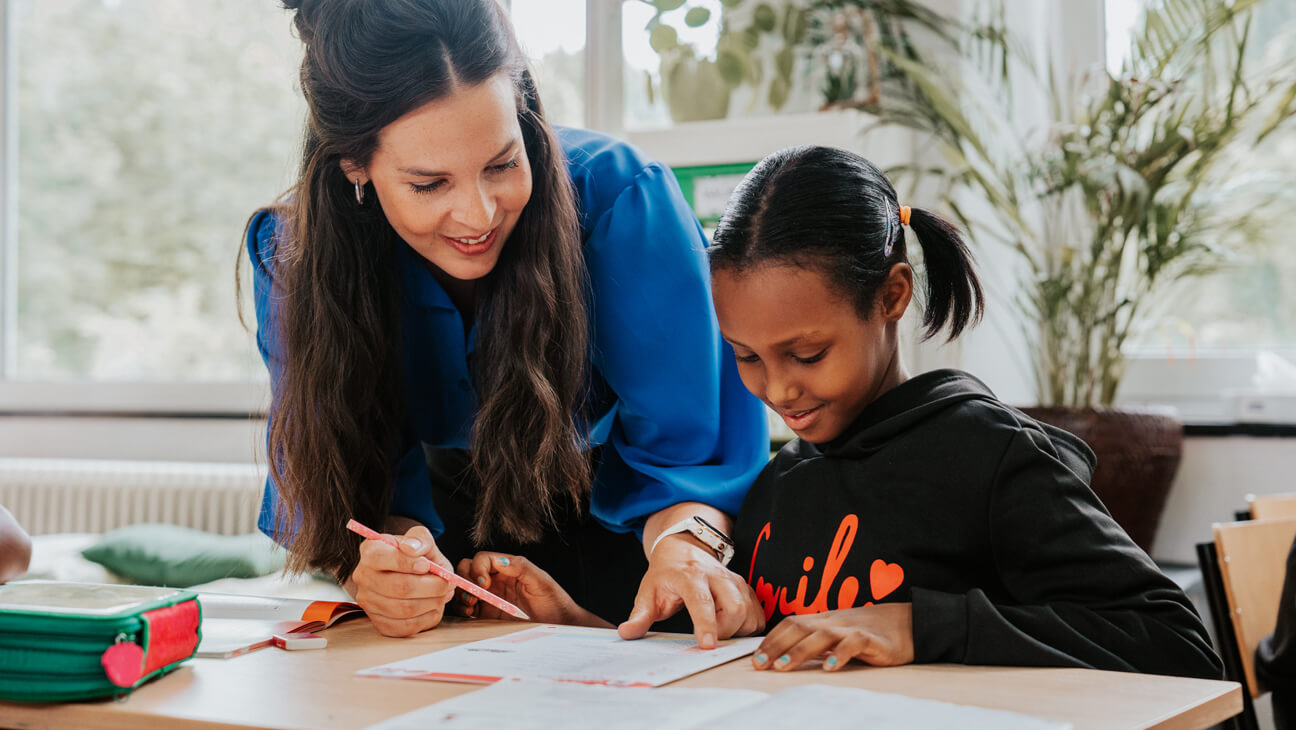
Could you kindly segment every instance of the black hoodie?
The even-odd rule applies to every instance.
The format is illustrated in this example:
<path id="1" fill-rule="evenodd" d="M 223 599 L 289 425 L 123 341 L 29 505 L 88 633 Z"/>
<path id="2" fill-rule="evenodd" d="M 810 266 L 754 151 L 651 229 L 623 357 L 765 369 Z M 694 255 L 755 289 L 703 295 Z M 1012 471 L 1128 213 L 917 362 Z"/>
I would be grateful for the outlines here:
<path id="1" fill-rule="evenodd" d="M 1080 438 L 1041 423 L 998 401 L 982 382 L 959 370 L 939 370 L 915 377 L 878 397 L 837 439 L 821 445 L 795 440 L 782 449 L 760 474 L 746 498 L 735 525 L 737 551 L 732 566 L 757 590 L 771 628 L 785 616 L 885 602 L 912 602 L 915 661 L 997 665 L 1066 666 L 1218 678 L 1223 667 L 1187 597 L 1115 523 L 1088 487 L 1096 459 Z"/>

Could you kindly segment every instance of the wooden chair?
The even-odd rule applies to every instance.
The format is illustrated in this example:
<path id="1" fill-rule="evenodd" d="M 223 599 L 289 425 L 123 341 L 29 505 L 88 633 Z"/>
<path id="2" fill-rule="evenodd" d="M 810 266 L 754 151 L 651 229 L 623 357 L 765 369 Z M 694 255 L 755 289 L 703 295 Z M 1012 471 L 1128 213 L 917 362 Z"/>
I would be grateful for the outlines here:
<path id="1" fill-rule="evenodd" d="M 1288 552 L 1296 535 L 1296 518 L 1258 520 L 1214 525 L 1214 542 L 1198 544 L 1197 549 L 1217 640 L 1225 666 L 1226 678 L 1243 684 L 1244 712 L 1232 721 L 1235 728 L 1254 729 L 1257 725 L 1252 699 L 1261 695 L 1255 676 L 1254 656 L 1259 641 L 1274 630 Z"/>
<path id="2" fill-rule="evenodd" d="M 1259 520 L 1290 518 L 1296 518 L 1296 492 L 1275 494 L 1257 495 L 1252 494 L 1247 496 L 1249 508 L 1250 519 Z"/>

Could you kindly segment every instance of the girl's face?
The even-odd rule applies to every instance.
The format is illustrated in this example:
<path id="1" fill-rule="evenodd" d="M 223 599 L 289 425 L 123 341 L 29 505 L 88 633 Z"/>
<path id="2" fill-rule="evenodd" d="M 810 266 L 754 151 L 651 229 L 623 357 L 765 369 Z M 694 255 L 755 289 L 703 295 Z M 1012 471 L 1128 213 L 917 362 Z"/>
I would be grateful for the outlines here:
<path id="1" fill-rule="evenodd" d="M 743 385 L 778 413 L 799 438 L 819 444 L 836 438 L 878 396 L 906 379 L 898 354 L 896 326 L 912 294 L 912 272 L 906 264 L 896 264 L 878 292 L 872 317 L 861 319 L 852 302 L 839 294 L 827 277 L 815 269 L 783 264 L 771 264 L 740 272 L 721 270 L 713 273 L 713 297 L 721 333 L 734 349 Z"/>
<path id="2" fill-rule="evenodd" d="M 491 272 L 532 191 L 532 176 L 516 112 L 514 87 L 507 73 L 501 73 L 478 85 L 461 87 L 443 99 L 431 102 L 394 121 L 380 132 L 378 148 L 364 171 L 344 162 L 343 167 L 351 179 L 371 180 L 389 223 L 407 244 L 443 273 L 457 280 L 475 280 Z"/>

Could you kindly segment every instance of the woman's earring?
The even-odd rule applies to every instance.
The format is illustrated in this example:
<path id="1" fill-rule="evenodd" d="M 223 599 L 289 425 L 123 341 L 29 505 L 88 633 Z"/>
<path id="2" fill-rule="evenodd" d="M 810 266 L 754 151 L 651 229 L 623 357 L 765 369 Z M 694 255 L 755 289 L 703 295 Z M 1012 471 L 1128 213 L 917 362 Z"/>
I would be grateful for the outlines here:
<path id="1" fill-rule="evenodd" d="M 364 187 L 358 178 L 354 181 L 355 189 L 355 195 L 357 204 L 363 206 L 365 197 Z"/>

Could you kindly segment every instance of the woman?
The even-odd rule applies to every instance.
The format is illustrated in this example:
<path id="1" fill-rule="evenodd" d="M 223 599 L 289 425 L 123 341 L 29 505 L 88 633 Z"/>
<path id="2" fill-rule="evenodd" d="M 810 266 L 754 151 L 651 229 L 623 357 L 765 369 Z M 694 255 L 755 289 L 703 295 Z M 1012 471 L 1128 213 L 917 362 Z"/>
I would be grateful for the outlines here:
<path id="1" fill-rule="evenodd" d="M 579 600 L 632 638 L 686 606 L 700 645 L 759 630 L 763 621 L 749 588 L 722 564 L 720 541 L 688 531 L 695 515 L 724 531 L 768 453 L 760 404 L 744 392 L 713 322 L 701 233 L 669 171 L 622 143 L 587 131 L 550 129 L 505 14 L 493 0 L 287 1 L 306 49 L 300 81 L 310 109 L 299 177 L 288 201 L 252 217 L 247 243 L 254 270 L 259 346 L 271 372 L 273 396 L 268 435 L 271 468 L 259 525 L 291 548 L 290 568 L 335 572 L 384 635 L 408 635 L 437 625 L 453 592 L 446 582 L 426 574 L 428 560 L 445 566 L 482 548 L 530 554 Z M 376 541 L 360 543 L 343 528 L 351 516 L 404 538 L 399 552 Z"/>

